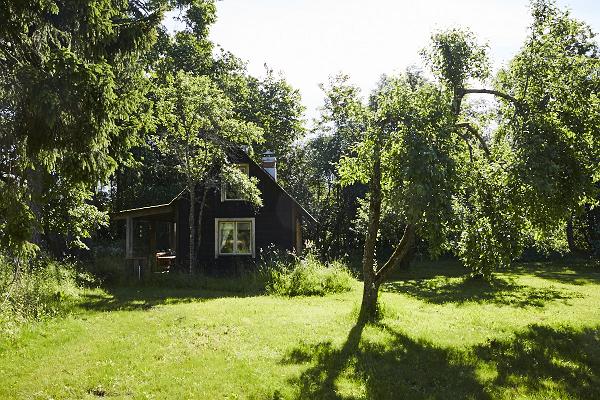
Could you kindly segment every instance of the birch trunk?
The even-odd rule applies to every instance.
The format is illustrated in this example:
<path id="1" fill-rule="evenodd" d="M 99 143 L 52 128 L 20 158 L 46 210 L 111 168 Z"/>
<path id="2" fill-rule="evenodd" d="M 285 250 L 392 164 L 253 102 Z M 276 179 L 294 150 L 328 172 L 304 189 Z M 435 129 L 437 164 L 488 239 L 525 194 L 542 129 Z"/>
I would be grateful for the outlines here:
<path id="1" fill-rule="evenodd" d="M 202 239 L 202 226 L 203 212 L 205 205 L 207 193 L 206 185 L 203 189 L 202 197 L 198 213 L 198 222 L 197 224 L 198 230 L 196 234 L 196 249 L 195 247 L 196 260 L 199 260 L 200 251 L 201 247 Z M 202 267 L 200 272 L 204 272 Z"/>
<path id="2" fill-rule="evenodd" d="M 194 247 L 195 241 L 195 235 L 196 231 L 195 226 L 195 188 L 192 182 L 188 180 L 189 197 L 190 201 L 189 216 L 188 220 L 189 226 L 189 272 L 191 276 L 194 272 L 195 262 L 195 251 Z"/>

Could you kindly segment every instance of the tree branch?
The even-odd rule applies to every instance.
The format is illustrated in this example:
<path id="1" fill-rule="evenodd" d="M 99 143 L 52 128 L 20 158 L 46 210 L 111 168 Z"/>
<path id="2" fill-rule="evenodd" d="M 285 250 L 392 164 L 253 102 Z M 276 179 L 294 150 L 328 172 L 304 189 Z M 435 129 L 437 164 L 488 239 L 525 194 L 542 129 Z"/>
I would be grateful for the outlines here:
<path id="1" fill-rule="evenodd" d="M 460 89 L 459 94 L 461 98 L 468 94 L 490 94 L 504 99 L 514 104 L 518 109 L 522 109 L 522 104 L 514 97 L 510 95 L 496 90 L 486 89 Z"/>
<path id="2" fill-rule="evenodd" d="M 461 122 L 456 124 L 457 129 L 458 128 L 464 128 L 468 130 L 474 137 L 478 139 L 479 142 L 481 147 L 484 151 L 486 155 L 486 156 L 489 160 L 491 157 L 491 153 L 487 144 L 483 138 L 479 133 L 470 123 L 466 122 Z M 465 137 L 461 135 L 463 138 Z"/>
<path id="3" fill-rule="evenodd" d="M 470 161 L 473 162 L 473 149 L 468 137 L 458 132 L 456 133 L 464 140 L 468 147 L 469 151 Z"/>
<path id="4" fill-rule="evenodd" d="M 385 279 L 386 275 L 398 265 L 404 258 L 407 254 L 414 241 L 415 235 L 415 226 L 412 224 L 407 224 L 402 237 L 400 241 L 396 247 L 393 253 L 388 260 L 380 269 L 376 271 L 375 276 L 375 280 L 379 285 Z"/>

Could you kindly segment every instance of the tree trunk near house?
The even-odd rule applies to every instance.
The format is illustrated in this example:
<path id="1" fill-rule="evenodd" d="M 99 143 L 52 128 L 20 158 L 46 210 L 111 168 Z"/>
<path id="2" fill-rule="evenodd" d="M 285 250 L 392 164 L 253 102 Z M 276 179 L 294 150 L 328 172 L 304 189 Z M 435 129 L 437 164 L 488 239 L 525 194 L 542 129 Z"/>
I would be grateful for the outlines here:
<path id="1" fill-rule="evenodd" d="M 28 168 L 26 173 L 29 189 L 30 189 L 31 197 L 28 205 L 35 219 L 35 222 L 32 227 L 31 236 L 30 241 L 41 249 L 42 247 L 42 227 L 40 221 L 42 221 L 42 210 L 40 205 L 42 200 L 43 186 L 43 171 L 36 169 Z"/>
<path id="2" fill-rule="evenodd" d="M 374 147 L 372 176 L 369 184 L 370 188 L 369 222 L 362 263 L 364 284 L 362 301 L 359 316 L 359 322 L 364 323 L 375 320 L 378 315 L 378 298 L 379 288 L 389 273 L 408 258 L 415 239 L 415 226 L 410 223 L 406 225 L 403 235 L 390 257 L 382 267 L 378 268 L 376 260 L 376 246 L 381 214 L 382 195 L 381 180 L 381 149 L 380 144 L 376 142 Z"/>
<path id="3" fill-rule="evenodd" d="M 375 266 L 368 269 L 363 269 L 364 275 L 364 288 L 361 306 L 361 310 L 359 314 L 359 321 L 362 323 L 374 320 L 378 315 L 378 292 L 381 285 L 385 280 L 389 273 L 411 257 L 411 249 L 414 243 L 415 237 L 415 226 L 412 224 L 407 224 L 402 237 L 398 244 L 397 244 L 393 253 L 380 269 Z"/>
<path id="4" fill-rule="evenodd" d="M 198 220 L 197 225 L 198 229 L 196 235 L 196 243 L 195 250 L 196 260 L 200 260 L 200 252 L 202 240 L 202 227 L 203 211 L 205 206 L 208 188 L 207 190 L 206 184 L 203 189 L 203 193 L 198 212 Z M 200 271 L 202 273 L 204 272 L 204 268 L 205 267 L 201 266 Z"/>
<path id="5" fill-rule="evenodd" d="M 364 285 L 360 311 L 358 319 L 360 323 L 363 323 L 375 320 L 378 315 L 378 301 L 379 285 L 376 280 L 374 274 L 370 273 L 364 276 Z"/>
<path id="6" fill-rule="evenodd" d="M 189 273 L 191 276 L 194 272 L 195 264 L 195 251 L 194 247 L 195 243 L 195 234 L 196 232 L 194 220 L 195 220 L 195 204 L 196 200 L 195 191 L 195 186 L 192 182 L 188 180 L 188 185 L 190 205 L 188 221 L 189 225 Z"/>

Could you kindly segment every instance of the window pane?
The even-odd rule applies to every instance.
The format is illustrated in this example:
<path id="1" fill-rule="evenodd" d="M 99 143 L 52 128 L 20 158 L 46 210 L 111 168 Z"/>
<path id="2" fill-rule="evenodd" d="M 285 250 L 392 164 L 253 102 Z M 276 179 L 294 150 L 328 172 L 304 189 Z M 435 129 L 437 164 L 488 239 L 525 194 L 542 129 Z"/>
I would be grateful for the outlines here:
<path id="1" fill-rule="evenodd" d="M 239 199 L 239 193 L 233 188 L 229 184 L 225 184 L 225 198 L 228 199 Z"/>
<path id="2" fill-rule="evenodd" d="M 237 253 L 249 254 L 252 253 L 251 248 L 251 222 L 237 222 Z"/>
<path id="3" fill-rule="evenodd" d="M 229 253 L 233 253 L 234 249 L 233 245 L 234 243 L 234 229 L 235 223 L 231 222 L 219 222 L 219 243 L 220 253 L 226 254 Z"/>

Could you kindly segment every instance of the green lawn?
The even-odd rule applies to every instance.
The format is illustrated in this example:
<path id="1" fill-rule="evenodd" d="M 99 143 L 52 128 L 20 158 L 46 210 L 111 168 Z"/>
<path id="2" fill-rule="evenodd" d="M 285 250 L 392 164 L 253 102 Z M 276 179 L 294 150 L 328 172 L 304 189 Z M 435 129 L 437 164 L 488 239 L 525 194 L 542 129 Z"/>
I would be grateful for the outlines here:
<path id="1" fill-rule="evenodd" d="M 32 325 L 16 338 L 0 340 L 0 399 L 49 399 L 110 398 L 121 399 L 271 399 L 276 398 L 339 399 L 600 399 L 600 268 L 567 264 L 531 264 L 497 276 L 493 284 L 462 280 L 459 267 L 440 263 L 414 267 L 387 285 L 382 296 L 386 317 L 377 325 L 355 326 L 360 286 L 350 293 L 319 298 L 279 298 L 194 290 L 122 288 L 107 292 L 91 291 L 81 300 L 80 311 L 68 317 Z"/>

